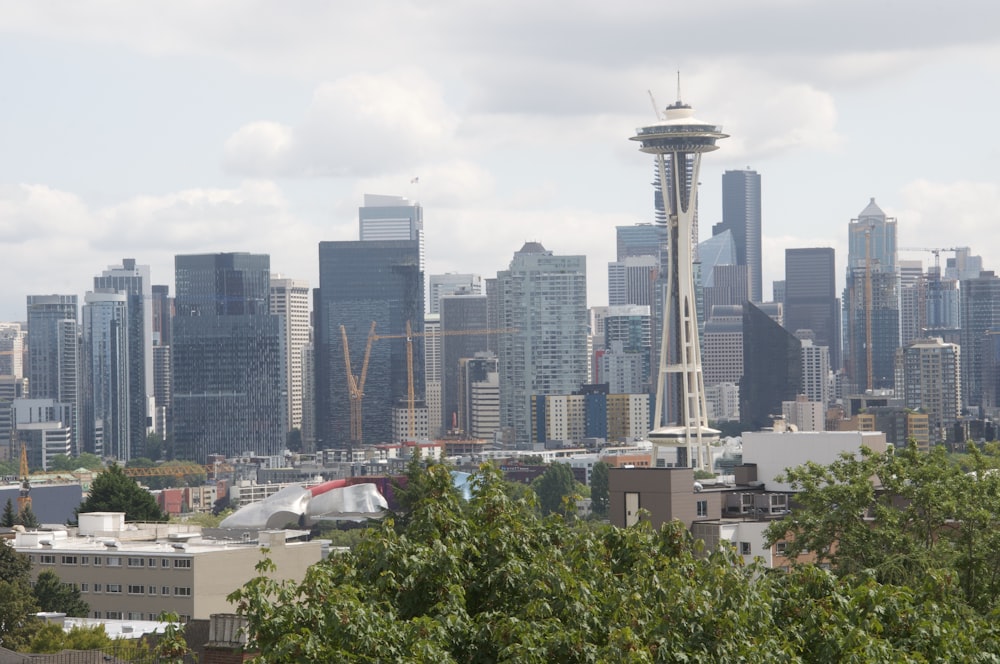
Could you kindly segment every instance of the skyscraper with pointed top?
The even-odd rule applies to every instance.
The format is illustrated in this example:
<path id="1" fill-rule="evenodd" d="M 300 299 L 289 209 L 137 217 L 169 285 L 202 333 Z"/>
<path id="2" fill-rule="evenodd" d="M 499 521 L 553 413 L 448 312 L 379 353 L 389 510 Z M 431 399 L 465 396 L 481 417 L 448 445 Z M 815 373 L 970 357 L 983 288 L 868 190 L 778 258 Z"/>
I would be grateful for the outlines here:
<path id="1" fill-rule="evenodd" d="M 896 349 L 900 347 L 900 323 L 899 272 L 897 262 L 896 219 L 887 216 L 872 198 L 867 206 L 849 225 L 849 247 L 844 304 L 845 344 L 845 363 L 848 376 L 858 391 L 894 387 L 894 363 Z"/>
<path id="2" fill-rule="evenodd" d="M 666 277 L 662 294 L 657 294 L 665 304 L 659 326 L 660 346 L 654 421 L 649 437 L 654 446 L 653 465 L 672 464 L 705 468 L 710 465 L 708 445 L 717 438 L 718 432 L 708 427 L 699 342 L 693 267 L 692 227 L 696 216 L 698 180 L 701 154 L 717 149 L 716 141 L 726 137 L 719 126 L 694 119 L 692 108 L 679 100 L 665 109 L 664 117 L 653 124 L 640 128 L 631 139 L 639 142 L 641 152 L 654 155 L 664 206 L 663 220 L 667 236 Z"/>

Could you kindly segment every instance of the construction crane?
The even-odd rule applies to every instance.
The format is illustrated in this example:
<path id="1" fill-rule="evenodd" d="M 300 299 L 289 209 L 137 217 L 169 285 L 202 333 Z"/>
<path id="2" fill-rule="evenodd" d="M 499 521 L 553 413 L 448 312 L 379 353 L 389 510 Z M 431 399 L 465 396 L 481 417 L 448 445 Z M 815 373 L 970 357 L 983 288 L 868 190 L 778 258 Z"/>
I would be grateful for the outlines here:
<path id="1" fill-rule="evenodd" d="M 18 509 L 18 514 L 23 514 L 26 509 L 31 507 L 31 503 L 29 473 L 29 469 L 25 444 L 22 441 L 19 472 L 20 476 L 21 484 L 17 501 Z"/>
<path id="2" fill-rule="evenodd" d="M 344 358 L 350 404 L 350 440 L 351 448 L 362 443 L 362 404 L 372 344 L 376 337 L 375 332 L 376 322 L 372 320 L 367 340 L 360 376 L 353 375 L 347 333 L 344 325 L 339 326 L 342 338 Z"/>
<path id="3" fill-rule="evenodd" d="M 426 332 L 412 332 L 411 321 L 407 320 L 405 333 L 380 335 L 374 332 L 376 322 L 372 323 L 371 332 L 369 336 L 369 349 L 373 340 L 394 339 L 406 339 L 407 374 L 408 392 L 407 397 L 408 419 L 408 431 L 410 440 L 415 440 L 415 397 L 412 341 L 414 337 L 427 338 L 455 336 L 461 336 L 501 334 L 508 334 L 517 332 L 517 328 L 476 329 L 464 330 L 441 330 Z"/>
<path id="4" fill-rule="evenodd" d="M 934 255 L 934 267 L 940 269 L 940 253 L 943 252 L 954 251 L 958 251 L 962 248 L 953 247 L 941 248 L 909 247 L 900 247 L 898 251 L 929 252 Z"/>

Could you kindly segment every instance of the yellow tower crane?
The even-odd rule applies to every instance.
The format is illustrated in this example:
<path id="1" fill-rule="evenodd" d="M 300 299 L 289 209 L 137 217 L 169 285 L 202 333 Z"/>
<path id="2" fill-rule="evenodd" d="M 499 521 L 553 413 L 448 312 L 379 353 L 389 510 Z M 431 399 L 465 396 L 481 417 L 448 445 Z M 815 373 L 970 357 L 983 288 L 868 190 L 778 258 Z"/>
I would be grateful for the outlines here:
<path id="1" fill-rule="evenodd" d="M 408 391 L 407 397 L 408 417 L 408 432 L 410 441 L 415 440 L 415 396 L 412 340 L 416 337 L 427 338 L 457 336 L 508 334 L 517 332 L 517 328 L 478 329 L 462 330 L 442 330 L 426 332 L 412 332 L 411 321 L 407 320 L 405 333 L 383 335 L 374 333 L 375 325 L 373 321 L 369 341 L 369 350 L 372 340 L 393 339 L 406 339 L 407 367 Z"/>
<path id="2" fill-rule="evenodd" d="M 350 442 L 352 446 L 362 444 L 362 404 L 372 344 L 376 337 L 375 332 L 376 323 L 372 320 L 367 340 L 361 372 L 358 377 L 353 374 L 347 335 L 345 327 L 341 324 L 340 331 L 342 336 L 343 350 L 350 404 Z"/>
<path id="3" fill-rule="evenodd" d="M 19 515 L 22 513 L 31 506 L 29 471 L 25 444 L 22 442 L 21 448 L 19 472 L 20 476 L 21 484 L 17 501 Z"/>

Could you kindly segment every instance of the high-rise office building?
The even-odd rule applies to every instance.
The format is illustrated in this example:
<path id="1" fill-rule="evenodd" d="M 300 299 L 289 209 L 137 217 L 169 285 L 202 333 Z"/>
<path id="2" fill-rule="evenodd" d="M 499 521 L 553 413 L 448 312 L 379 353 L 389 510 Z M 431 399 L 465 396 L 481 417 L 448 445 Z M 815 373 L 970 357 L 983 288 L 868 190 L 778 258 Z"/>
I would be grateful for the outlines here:
<path id="1" fill-rule="evenodd" d="M 904 347 L 915 341 L 924 337 L 924 331 L 927 327 L 927 280 L 924 274 L 922 261 L 916 260 L 899 260 L 900 286 L 900 344 Z"/>
<path id="2" fill-rule="evenodd" d="M 424 325 L 424 388 L 425 402 L 427 407 L 429 436 L 435 438 L 440 436 L 443 430 L 441 425 L 444 423 L 442 401 L 442 373 L 443 365 L 441 357 L 442 345 L 440 314 L 425 314 Z"/>
<path id="3" fill-rule="evenodd" d="M 432 314 L 440 314 L 440 300 L 443 296 L 456 294 L 483 295 L 483 285 L 481 276 L 476 274 L 445 273 L 428 276 L 428 290 L 427 313 Z"/>
<path id="4" fill-rule="evenodd" d="M 424 333 L 424 294 L 418 242 L 411 240 L 321 242 L 319 246 L 320 283 L 314 299 L 317 424 L 318 445 L 325 447 L 346 447 L 359 444 L 392 441 L 393 407 L 408 407 L 408 371 L 406 327 L 408 321 L 414 334 Z M 345 363 L 345 350 L 349 354 L 353 373 L 360 374 L 370 329 L 374 321 L 377 335 L 400 335 L 395 338 L 377 340 L 372 343 L 361 411 L 361 440 L 352 440 L 350 392 Z M 422 402 L 424 397 L 424 338 L 414 335 L 412 342 L 414 399 Z M 348 341 L 345 349 L 341 326 Z"/>
<path id="5" fill-rule="evenodd" d="M 896 349 L 900 347 L 899 275 L 897 263 L 896 219 L 887 217 L 872 198 L 869 204 L 849 226 L 849 249 L 844 304 L 845 349 L 847 374 L 859 392 L 874 389 L 892 388 L 894 381 L 894 361 Z"/>
<path id="6" fill-rule="evenodd" d="M 802 390 L 802 343 L 762 308 L 747 301 L 744 305 L 743 330 L 744 352 L 744 369 L 740 384 L 740 414 L 742 426 L 751 431 L 771 426 L 773 417 L 782 413 L 782 402 L 795 401 Z"/>
<path id="7" fill-rule="evenodd" d="M 464 431 L 472 438 L 491 439 L 500 428 L 500 396 L 498 360 L 492 353 L 479 353 L 476 357 L 460 359 L 458 428 Z"/>
<path id="8" fill-rule="evenodd" d="M 97 455 L 113 457 L 123 464 L 138 454 L 133 453 L 132 427 L 135 423 L 130 414 L 133 404 L 130 398 L 130 354 L 129 294 L 112 289 L 99 289 L 86 293 L 82 310 L 81 430 L 83 450 Z"/>
<path id="9" fill-rule="evenodd" d="M 983 271 L 977 277 L 963 280 L 960 287 L 960 343 L 962 350 L 961 372 L 962 380 L 961 390 L 965 405 L 976 407 L 982 405 L 983 365 L 984 351 L 987 347 L 987 336 L 1000 329 L 1000 278 L 992 271 Z M 993 379 L 987 376 L 988 381 Z"/>
<path id="10" fill-rule="evenodd" d="M 750 300 L 756 303 L 763 302 L 762 292 L 761 207 L 761 179 L 759 174 L 752 170 L 729 170 L 722 175 L 723 221 L 713 227 L 713 236 L 728 229 L 733 235 L 736 248 L 737 264 L 746 266 L 748 271 Z"/>
<path id="11" fill-rule="evenodd" d="M 627 394 L 648 393 L 651 385 L 651 369 L 652 333 L 650 310 L 649 306 L 626 305 L 609 307 L 603 320 L 604 334 L 604 352 L 600 359 L 599 383 L 608 383 L 610 394 Z"/>
<path id="12" fill-rule="evenodd" d="M 152 294 L 153 394 L 153 430 L 165 440 L 170 437 L 170 416 L 172 399 L 171 386 L 171 363 L 170 356 L 172 323 L 174 312 L 174 300 L 169 294 L 169 285 L 152 285 Z"/>
<path id="13" fill-rule="evenodd" d="M 926 276 L 926 327 L 929 333 L 933 334 L 939 331 L 959 329 L 960 313 L 958 281 L 954 279 L 942 278 L 939 266 L 933 266 L 928 269 Z"/>
<path id="14" fill-rule="evenodd" d="M 433 423 L 447 431 L 458 428 L 459 413 L 460 361 L 466 358 L 472 358 L 487 350 L 486 334 L 468 333 L 472 331 L 487 329 L 486 295 L 446 295 L 440 299 L 441 361 L 442 422 Z"/>
<path id="15" fill-rule="evenodd" d="M 665 286 L 656 299 L 665 303 L 662 313 L 654 311 L 661 352 L 657 353 L 657 389 L 652 432 L 654 466 L 669 463 L 704 468 L 709 466 L 708 444 L 717 438 L 718 432 L 708 427 L 700 353 L 695 282 L 696 240 L 691 238 L 696 227 L 697 193 L 701 155 L 717 148 L 716 141 L 726 136 L 718 126 L 694 119 L 692 108 L 679 100 L 665 110 L 664 119 L 638 130 L 632 139 L 639 142 L 641 151 L 655 156 L 658 186 L 664 211 L 661 225 L 667 240 L 661 253 L 661 282 Z"/>
<path id="16" fill-rule="evenodd" d="M 24 344 L 25 332 L 19 323 L 0 323 L 0 376 L 10 376 L 20 378 L 24 378 Z"/>
<path id="17" fill-rule="evenodd" d="M 71 430 L 71 445 L 75 452 L 79 447 L 80 436 L 79 423 L 79 338 L 77 318 L 77 295 L 27 295 L 28 363 L 27 372 L 29 393 L 33 399 L 50 399 L 69 407 L 66 424 Z"/>
<path id="18" fill-rule="evenodd" d="M 270 313 L 282 317 L 283 344 L 286 356 L 285 363 L 287 391 L 286 399 L 289 416 L 289 428 L 299 430 L 301 436 L 303 393 L 302 362 L 303 349 L 310 343 L 311 336 L 310 313 L 309 309 L 310 293 L 308 282 L 304 280 L 288 278 L 273 274 L 270 281 Z"/>
<path id="19" fill-rule="evenodd" d="M 204 462 L 209 454 L 222 454 L 228 457 L 246 453 L 277 455 L 284 449 L 287 426 L 285 370 L 285 353 L 282 343 L 281 318 L 269 312 L 270 260 L 267 254 L 220 253 L 175 256 L 175 312 L 172 331 L 172 444 L 174 457 Z"/>
<path id="20" fill-rule="evenodd" d="M 608 305 L 613 306 L 632 305 L 651 306 L 656 279 L 658 275 L 658 257 L 651 255 L 627 256 L 622 259 L 608 264 Z"/>
<path id="21" fill-rule="evenodd" d="M 800 338 L 802 349 L 802 394 L 805 395 L 807 401 L 821 403 L 824 409 L 831 403 L 831 380 L 829 350 L 826 346 L 817 345 L 813 337 L 802 338 L 799 334 L 795 334 Z"/>
<path id="22" fill-rule="evenodd" d="M 711 312 L 713 307 L 717 305 L 731 305 L 740 306 L 749 299 L 748 288 L 748 268 L 744 265 L 715 265 L 712 269 L 711 279 L 702 289 L 702 299 L 705 312 Z"/>
<path id="23" fill-rule="evenodd" d="M 902 394 L 905 408 L 922 411 L 928 415 L 931 439 L 935 442 L 949 442 L 952 438 L 953 428 L 961 413 L 960 347 L 955 344 L 945 343 L 939 338 L 918 339 L 900 350 L 898 356 L 899 367 L 902 372 Z"/>
<path id="24" fill-rule="evenodd" d="M 535 242 L 527 242 L 513 257 L 507 270 L 497 273 L 498 327 L 518 330 L 513 333 L 496 335 L 499 352 L 501 411 L 501 425 L 511 429 L 514 441 L 526 443 L 531 440 L 531 401 L 536 396 L 572 393 L 586 382 L 588 360 L 587 349 L 586 258 L 582 256 L 559 256 Z"/>
<path id="25" fill-rule="evenodd" d="M 713 308 L 705 325 L 703 336 L 703 376 L 706 387 L 727 383 L 738 384 L 743 372 L 743 306 L 739 305 L 720 305 Z"/>
<path id="26" fill-rule="evenodd" d="M 143 456 L 145 448 L 147 432 L 152 426 L 152 412 L 147 412 L 154 397 L 153 344 L 153 300 L 149 265 L 137 265 L 135 259 L 125 258 L 120 266 L 109 266 L 101 275 L 94 278 L 94 292 L 113 290 L 127 295 L 127 309 L 128 369 L 127 374 L 129 407 L 128 414 L 130 421 L 128 428 L 130 456 Z"/>
<path id="27" fill-rule="evenodd" d="M 640 223 L 630 226 L 616 226 L 616 260 L 621 261 L 630 256 L 658 256 L 665 247 L 666 239 L 665 225 L 661 224 Z"/>
<path id="28" fill-rule="evenodd" d="M 816 345 L 828 347 L 832 369 L 840 369 L 840 304 L 836 294 L 835 249 L 828 247 L 810 248 L 790 248 L 785 251 L 784 312 L 786 329 L 794 334 L 798 330 L 812 330 Z"/>
<path id="29" fill-rule="evenodd" d="M 418 242 L 419 270 L 425 273 L 425 247 L 423 210 L 419 203 L 400 196 L 364 194 L 364 206 L 359 208 L 359 240 L 364 241 L 406 240 Z"/>

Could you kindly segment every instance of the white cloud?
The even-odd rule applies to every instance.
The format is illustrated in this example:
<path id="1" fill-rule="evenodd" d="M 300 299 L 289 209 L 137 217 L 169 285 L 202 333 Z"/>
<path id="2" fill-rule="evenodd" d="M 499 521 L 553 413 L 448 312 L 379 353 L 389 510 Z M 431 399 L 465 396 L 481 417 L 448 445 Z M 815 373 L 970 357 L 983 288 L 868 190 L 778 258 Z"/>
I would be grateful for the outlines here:
<path id="1" fill-rule="evenodd" d="M 986 266 L 995 265 L 996 253 L 994 240 L 1000 209 L 1000 185 L 994 182 L 959 181 L 946 183 L 916 180 L 905 185 L 901 191 L 902 204 L 895 210 L 885 210 L 898 218 L 898 240 L 900 246 L 939 248 L 969 246 L 975 254 L 983 255 Z"/>
<path id="2" fill-rule="evenodd" d="M 254 176 L 331 176 L 352 177 L 405 172 L 428 160 L 447 155 L 454 150 L 453 137 L 457 120 L 455 114 L 448 108 L 436 83 L 419 70 L 403 69 L 376 75 L 364 74 L 353 75 L 320 85 L 300 122 L 291 127 L 268 121 L 254 122 L 241 128 L 226 142 L 224 164 L 232 173 Z"/>

